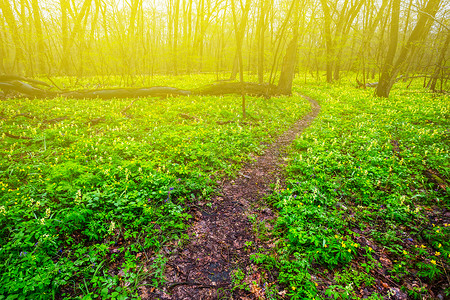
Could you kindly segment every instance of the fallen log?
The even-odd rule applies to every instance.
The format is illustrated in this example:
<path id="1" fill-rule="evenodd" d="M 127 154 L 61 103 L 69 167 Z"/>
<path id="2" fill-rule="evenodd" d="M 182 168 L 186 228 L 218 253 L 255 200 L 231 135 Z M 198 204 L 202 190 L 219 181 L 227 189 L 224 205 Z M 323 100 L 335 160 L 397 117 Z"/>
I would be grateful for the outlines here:
<path id="1" fill-rule="evenodd" d="M 66 92 L 60 93 L 60 96 L 71 98 L 80 99 L 94 99 L 98 98 L 102 99 L 123 98 L 153 97 L 157 97 L 164 98 L 171 96 L 189 95 L 192 93 L 190 91 L 178 89 L 173 87 L 166 87 L 156 86 L 158 87 L 136 88 L 121 88 L 113 89 L 91 90 L 82 90 Z"/>
<path id="2" fill-rule="evenodd" d="M 8 92 L 12 90 L 24 95 L 27 96 L 35 98 L 39 97 L 41 98 L 52 97 L 56 97 L 58 93 L 54 92 L 40 89 L 29 84 L 21 81 L 14 80 L 12 81 L 4 82 L 0 82 L 0 89 L 7 93 Z"/>
<path id="3" fill-rule="evenodd" d="M 34 98 L 51 98 L 59 96 L 78 99 L 98 99 L 127 98 L 150 97 L 158 97 L 163 98 L 171 96 L 190 95 L 192 91 L 177 89 L 179 88 L 156 86 L 157 87 L 135 88 L 100 89 L 98 90 L 81 90 L 56 92 L 42 89 L 25 82 L 28 82 L 41 85 L 51 86 L 43 82 L 18 76 L 10 76 L 2 75 L 0 78 L 0 89 L 7 93 L 10 91 L 14 91 L 24 96 Z"/>
<path id="4" fill-rule="evenodd" d="M 213 84 L 198 89 L 193 91 L 194 94 L 199 95 L 217 95 L 236 94 L 240 95 L 243 93 L 249 95 L 269 97 L 277 94 L 277 86 L 270 84 L 262 84 L 247 82 L 221 82 Z"/>
<path id="5" fill-rule="evenodd" d="M 0 75 L 0 83 L 3 82 L 19 81 L 23 81 L 36 84 L 39 85 L 48 86 L 46 87 L 51 87 L 48 83 L 41 81 L 28 78 L 16 75 Z"/>
<path id="6" fill-rule="evenodd" d="M 209 85 L 193 90 L 187 90 L 179 89 L 174 87 L 160 86 L 136 88 L 120 88 L 108 89 L 86 90 L 62 91 L 57 92 L 43 89 L 31 84 L 39 85 L 43 85 L 54 88 L 46 83 L 40 81 L 12 75 L 2 75 L 0 78 L 0 89 L 6 92 L 10 91 L 14 91 L 24 96 L 34 98 L 51 98 L 60 96 L 63 97 L 77 99 L 101 99 L 124 98 L 155 97 L 165 98 L 171 96 L 208 95 L 216 96 L 220 95 L 235 94 L 239 95 L 243 94 L 248 95 L 268 97 L 281 94 L 275 85 L 266 83 L 262 84 L 247 82 L 221 82 Z"/>

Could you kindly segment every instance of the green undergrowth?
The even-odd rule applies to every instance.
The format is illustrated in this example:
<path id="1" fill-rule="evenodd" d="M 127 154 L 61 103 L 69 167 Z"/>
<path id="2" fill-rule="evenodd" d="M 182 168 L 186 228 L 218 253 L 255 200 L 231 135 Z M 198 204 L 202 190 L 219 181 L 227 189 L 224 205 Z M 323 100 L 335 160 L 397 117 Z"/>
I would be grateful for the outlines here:
<path id="1" fill-rule="evenodd" d="M 375 299 L 400 292 L 414 299 L 439 294 L 444 298 L 450 295 L 448 278 L 450 258 L 450 215 L 449 211 L 450 147 L 450 100 L 448 96 L 432 95 L 420 87 L 396 86 L 389 99 L 373 98 L 373 89 L 361 90 L 345 84 L 337 85 L 318 84 L 296 86 L 297 91 L 318 100 L 322 106 L 320 115 L 290 147 L 287 186 L 285 190 L 276 190 L 268 199 L 280 213 L 271 234 L 275 237 L 275 252 L 255 254 L 253 259 L 270 270 L 278 269 L 278 280 L 286 291 L 278 293 L 294 299 L 358 299 L 364 297 Z"/>
<path id="2" fill-rule="evenodd" d="M 208 198 L 213 192 L 217 180 L 236 173 L 240 166 L 262 152 L 267 143 L 310 109 L 306 101 L 299 97 L 283 97 L 268 99 L 247 97 L 247 118 L 241 123 L 240 97 L 232 96 L 219 97 L 183 97 L 162 99 L 146 98 L 137 100 L 131 105 L 133 99 L 91 100 L 51 99 L 11 99 L 0 102 L 1 119 L 0 166 L 0 299 L 51 299 L 57 295 L 63 298 L 86 298 L 121 299 L 137 296 L 137 288 L 143 282 L 157 288 L 163 281 L 163 273 L 166 259 L 161 249 L 177 247 L 187 241 L 186 228 L 191 217 L 188 213 L 190 205 Z M 191 78 L 192 86 L 197 86 L 198 80 Z"/>
<path id="3" fill-rule="evenodd" d="M 205 73 L 203 74 L 187 74 L 174 76 L 160 75 L 143 75 L 129 76 L 125 75 L 121 76 L 116 75 L 104 76 L 92 76 L 80 77 L 72 76 L 56 77 L 52 78 L 52 82 L 62 89 L 74 90 L 81 89 L 99 89 L 118 88 L 141 87 L 164 86 L 176 87 L 176 88 L 188 90 L 193 90 L 210 84 L 214 84 L 222 80 L 227 81 L 229 80 L 229 73 Z M 249 82 L 257 82 L 257 76 L 244 73 L 244 81 Z M 42 81 L 48 82 L 48 77 L 41 77 Z"/>

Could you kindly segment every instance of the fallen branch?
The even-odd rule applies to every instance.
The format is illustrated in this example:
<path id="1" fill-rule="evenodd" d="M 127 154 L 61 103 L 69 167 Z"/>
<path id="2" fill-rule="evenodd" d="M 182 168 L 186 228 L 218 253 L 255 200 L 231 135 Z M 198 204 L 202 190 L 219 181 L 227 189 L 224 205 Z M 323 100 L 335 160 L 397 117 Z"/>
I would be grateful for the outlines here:
<path id="1" fill-rule="evenodd" d="M 215 122 L 219 125 L 224 125 L 232 123 L 234 123 L 237 121 L 217 121 Z"/>
<path id="2" fill-rule="evenodd" d="M 60 117 L 48 120 L 44 120 L 43 123 L 52 124 L 54 124 L 62 121 L 68 119 L 68 117 L 66 116 L 62 116 L 64 117 Z"/>
<path id="3" fill-rule="evenodd" d="M 184 281 L 186 282 L 178 282 L 170 283 L 167 289 L 170 291 L 174 288 L 178 286 L 184 285 L 195 286 L 197 286 L 194 288 L 218 288 L 222 287 L 227 286 L 230 284 L 226 283 L 215 285 L 207 285 L 200 283 L 188 281 Z"/>
<path id="4" fill-rule="evenodd" d="M 180 117 L 184 119 L 190 120 L 199 121 L 199 119 L 197 117 L 188 115 L 189 114 L 181 113 L 180 112 L 179 117 Z"/>
<path id="5" fill-rule="evenodd" d="M 241 125 L 250 125 L 257 126 L 260 124 L 254 123 L 246 122 L 238 120 L 231 120 L 229 121 L 216 121 L 216 124 L 220 125 L 224 125 L 233 123 L 237 123 L 237 122 Z"/>
<path id="6" fill-rule="evenodd" d="M 129 119 L 133 118 L 133 116 L 126 113 L 133 105 L 137 99 L 134 100 L 126 107 L 121 111 L 121 114 L 127 117 L 127 118 L 131 118 Z"/>
<path id="7" fill-rule="evenodd" d="M 98 124 L 106 121 L 105 117 L 100 117 L 98 118 L 97 118 L 87 121 L 86 124 L 93 126 L 97 125 Z"/>
<path id="8" fill-rule="evenodd" d="M 387 281 L 389 281 L 390 284 L 396 286 L 396 287 L 400 287 L 398 283 L 397 283 L 378 270 L 377 269 L 373 269 L 373 271 L 375 271 L 378 275 L 382 277 Z"/>
<path id="9" fill-rule="evenodd" d="M 33 138 L 24 136 L 19 136 L 7 133 L 8 132 L 4 132 L 4 135 L 8 137 L 16 139 L 21 139 L 30 140 Z"/>
<path id="10" fill-rule="evenodd" d="M 102 99 L 123 98 L 153 97 L 157 97 L 164 98 L 171 96 L 189 95 L 192 93 L 190 91 L 178 89 L 173 87 L 149 87 L 147 88 L 123 88 L 113 89 L 91 90 L 83 90 L 60 93 L 60 95 L 66 97 L 70 98 L 83 99 L 94 99 L 98 98 Z"/>
<path id="11" fill-rule="evenodd" d="M 193 282 L 187 281 L 183 282 L 178 282 L 170 283 L 168 287 L 168 289 L 169 291 L 178 286 L 185 285 L 203 285 L 200 283 Z"/>
<path id="12" fill-rule="evenodd" d="M 449 186 L 446 182 L 446 181 L 443 177 L 439 172 L 432 169 L 428 169 L 424 171 L 424 175 L 432 182 L 435 184 L 444 191 L 446 191 L 447 187 Z"/>
<path id="13" fill-rule="evenodd" d="M 11 90 L 15 91 L 26 96 L 35 98 L 38 97 L 43 97 L 41 98 L 50 97 L 56 97 L 58 94 L 55 92 L 43 90 L 39 88 L 33 86 L 27 83 L 21 81 L 14 80 L 14 81 L 0 82 L 0 89 L 8 91 Z M 33 80 L 29 80 L 27 81 L 31 81 Z"/>
<path id="14" fill-rule="evenodd" d="M 17 114 L 12 117 L 13 120 L 15 118 L 21 116 L 25 117 L 29 119 L 34 119 L 37 117 L 30 115 L 32 114 L 26 113 L 19 113 L 21 114 Z"/>

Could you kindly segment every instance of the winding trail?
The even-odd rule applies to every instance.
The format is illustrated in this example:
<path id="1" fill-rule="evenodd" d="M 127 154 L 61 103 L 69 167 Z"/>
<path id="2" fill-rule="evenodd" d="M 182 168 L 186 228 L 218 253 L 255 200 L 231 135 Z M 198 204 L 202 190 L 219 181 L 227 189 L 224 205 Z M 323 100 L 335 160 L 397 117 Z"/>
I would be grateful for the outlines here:
<path id="1" fill-rule="evenodd" d="M 246 283 L 257 282 L 248 292 L 242 291 L 236 291 L 232 294 L 234 299 L 257 299 L 262 290 L 258 283 L 261 279 L 259 272 L 253 272 L 251 268 L 256 269 L 250 261 L 251 248 L 260 243 L 252 231 L 252 224 L 249 220 L 249 216 L 257 212 L 255 208 L 264 196 L 270 193 L 270 184 L 278 183 L 283 186 L 283 149 L 287 146 L 311 124 L 320 111 L 320 106 L 315 100 L 305 97 L 311 103 L 312 111 L 294 124 L 266 149 L 265 153 L 255 161 L 244 166 L 237 178 L 224 182 L 220 193 L 211 200 L 212 206 L 196 207 L 193 213 L 194 217 L 194 224 L 189 230 L 189 244 L 180 247 L 171 253 L 166 253 L 168 259 L 165 275 L 167 282 L 162 289 L 152 292 L 140 290 L 142 299 L 214 299 L 231 295 L 231 271 L 238 268 L 248 274 L 252 274 L 253 278 L 245 278 Z M 276 216 L 270 209 L 266 208 L 258 211 L 258 221 L 272 219 Z"/>

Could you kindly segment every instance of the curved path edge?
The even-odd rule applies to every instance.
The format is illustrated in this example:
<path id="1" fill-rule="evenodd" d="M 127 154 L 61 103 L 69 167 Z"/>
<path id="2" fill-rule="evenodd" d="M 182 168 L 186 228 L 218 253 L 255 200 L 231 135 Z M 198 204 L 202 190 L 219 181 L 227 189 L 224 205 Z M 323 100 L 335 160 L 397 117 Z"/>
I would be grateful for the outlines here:
<path id="1" fill-rule="evenodd" d="M 231 276 L 233 270 L 241 269 L 247 276 L 242 280 L 251 286 L 249 291 L 235 291 L 232 296 L 241 299 L 258 299 L 263 288 L 257 284 L 264 282 L 256 268 L 250 261 L 250 254 L 258 245 L 263 246 L 253 232 L 250 218 L 257 213 L 259 223 L 275 218 L 275 213 L 268 208 L 258 209 L 258 203 L 271 192 L 270 184 L 284 185 L 283 174 L 285 167 L 283 163 L 283 151 L 289 145 L 310 125 L 320 112 L 320 105 L 312 98 L 302 96 L 310 102 L 312 110 L 279 136 L 275 142 L 269 145 L 262 156 L 257 157 L 255 161 L 244 166 L 241 170 L 238 177 L 224 182 L 218 194 L 211 199 L 210 205 L 195 206 L 191 212 L 194 218 L 193 226 L 188 230 L 189 238 L 189 244 L 174 249 L 167 247 L 163 250 L 168 258 L 165 273 L 166 284 L 159 290 L 151 290 L 145 286 L 140 288 L 139 292 L 142 299 L 217 299 L 232 294 Z"/>

